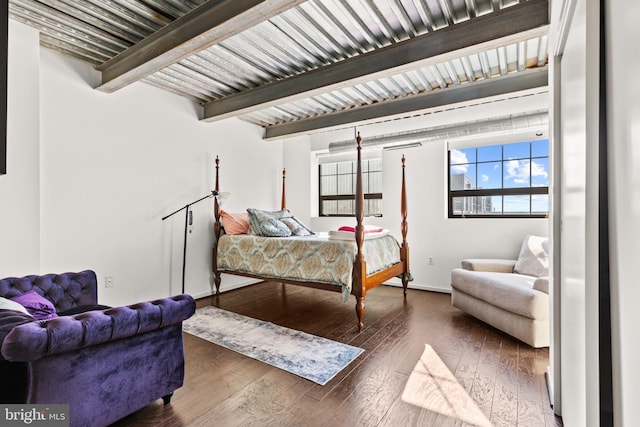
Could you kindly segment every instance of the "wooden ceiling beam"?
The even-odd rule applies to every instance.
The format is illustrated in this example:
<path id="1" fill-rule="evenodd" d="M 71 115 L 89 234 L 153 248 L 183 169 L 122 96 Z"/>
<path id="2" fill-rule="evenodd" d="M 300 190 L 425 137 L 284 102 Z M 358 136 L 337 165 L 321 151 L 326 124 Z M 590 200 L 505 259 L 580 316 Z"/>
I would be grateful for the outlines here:
<path id="1" fill-rule="evenodd" d="M 102 83 L 96 89 L 111 93 L 226 39 L 304 2 L 306 0 L 210 0 L 167 25 L 96 68 L 102 72 Z"/>
<path id="2" fill-rule="evenodd" d="M 546 34 L 549 22 L 548 11 L 548 0 L 528 0 L 517 5 L 475 18 L 379 49 L 278 81 L 238 93 L 209 103 L 204 106 L 203 121 L 213 121 L 243 114 L 280 104 L 298 100 L 416 68 L 416 66 L 424 66 L 514 43 Z"/>
<path id="3" fill-rule="evenodd" d="M 406 117 L 407 113 L 413 113 L 417 114 L 448 105 L 520 92 L 543 88 L 548 86 L 548 70 L 546 66 L 539 69 L 534 69 L 493 78 L 432 91 L 417 95 L 387 101 L 315 117 L 272 126 L 266 128 L 264 140 L 272 140 L 341 128 L 354 123 L 363 124 L 373 122 L 383 118 Z"/>

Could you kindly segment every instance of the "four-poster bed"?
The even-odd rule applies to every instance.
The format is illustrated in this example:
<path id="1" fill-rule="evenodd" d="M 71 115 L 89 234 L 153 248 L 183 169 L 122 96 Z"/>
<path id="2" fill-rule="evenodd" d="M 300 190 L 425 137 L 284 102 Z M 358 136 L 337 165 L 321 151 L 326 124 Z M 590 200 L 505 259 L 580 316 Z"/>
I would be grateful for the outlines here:
<path id="1" fill-rule="evenodd" d="M 352 241 L 333 240 L 302 232 L 296 237 L 264 237 L 247 234 L 239 235 L 228 235 L 224 230 L 221 210 L 218 201 L 214 200 L 214 225 L 215 241 L 213 249 L 213 266 L 215 293 L 220 294 L 221 273 L 225 273 L 337 291 L 342 291 L 345 301 L 353 294 L 356 299 L 356 311 L 359 331 L 362 330 L 365 311 L 365 296 L 368 291 L 394 277 L 401 277 L 405 296 L 410 275 L 409 266 L 409 248 L 406 239 L 408 229 L 405 175 L 405 157 L 402 157 L 401 214 L 401 244 L 390 235 L 379 236 L 365 235 L 364 216 L 364 198 L 361 162 L 361 138 L 358 133 L 356 140 L 357 144 L 356 185 L 355 207 L 357 223 Z M 286 208 L 285 187 L 286 170 L 283 170 L 281 211 L 268 213 L 295 220 Z M 219 192 L 219 159 L 216 157 L 215 176 L 215 191 Z"/>

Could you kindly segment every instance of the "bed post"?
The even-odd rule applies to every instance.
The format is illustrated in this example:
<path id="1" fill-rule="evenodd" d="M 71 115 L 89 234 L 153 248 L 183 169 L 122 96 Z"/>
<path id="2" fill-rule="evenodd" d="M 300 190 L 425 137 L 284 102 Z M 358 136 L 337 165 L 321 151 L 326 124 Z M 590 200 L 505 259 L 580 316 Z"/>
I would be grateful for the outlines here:
<path id="1" fill-rule="evenodd" d="M 353 280 L 352 287 L 353 293 L 356 298 L 356 304 L 355 308 L 358 319 L 358 329 L 362 332 L 365 307 L 364 301 L 366 293 L 366 264 L 362 250 L 364 238 L 364 228 L 363 224 L 364 210 L 364 197 L 362 179 L 361 154 L 361 139 L 359 131 L 356 138 L 357 146 L 357 159 L 356 186 L 355 205 L 357 225 L 356 224 L 355 235 L 357 250 L 353 268 Z"/>
<path id="2" fill-rule="evenodd" d="M 286 169 L 283 168 L 282 173 L 282 184 L 281 203 L 281 208 L 282 210 L 286 208 L 286 196 L 285 185 L 286 173 Z"/>
<path id="3" fill-rule="evenodd" d="M 214 219 L 215 217 L 214 231 L 215 237 L 213 245 L 213 267 L 215 290 L 215 294 L 220 294 L 221 275 L 217 267 L 217 246 L 222 228 L 220 218 L 220 206 L 217 197 L 214 197 Z M 219 157 L 216 155 L 215 164 L 215 193 L 219 192 Z"/>
<path id="4" fill-rule="evenodd" d="M 402 164 L 402 175 L 401 198 L 401 214 L 402 220 L 401 225 L 402 243 L 400 251 L 400 257 L 404 264 L 404 270 L 402 276 L 402 280 L 404 295 L 406 297 L 408 282 L 410 278 L 409 265 L 409 247 L 406 238 L 408 230 L 407 215 L 406 181 L 405 178 L 405 156 L 403 155 L 401 160 Z"/>

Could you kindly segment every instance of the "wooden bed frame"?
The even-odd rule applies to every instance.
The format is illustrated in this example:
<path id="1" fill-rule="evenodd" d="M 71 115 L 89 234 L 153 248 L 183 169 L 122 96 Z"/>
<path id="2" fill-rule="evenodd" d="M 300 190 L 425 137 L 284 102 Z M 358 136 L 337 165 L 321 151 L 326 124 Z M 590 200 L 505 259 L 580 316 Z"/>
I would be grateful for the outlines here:
<path id="1" fill-rule="evenodd" d="M 357 247 L 357 252 L 353 266 L 353 278 L 351 294 L 355 296 L 356 300 L 355 306 L 358 324 L 358 330 L 362 332 L 365 309 L 365 298 L 367 291 L 376 287 L 396 276 L 401 276 L 402 280 L 404 297 L 406 298 L 407 285 L 410 279 L 409 260 L 409 248 L 406 238 L 408 230 L 405 173 L 405 157 L 402 155 L 401 218 L 402 217 L 401 227 L 402 241 L 400 249 L 400 262 L 369 276 L 366 275 L 366 263 L 362 249 L 364 238 L 364 227 L 363 223 L 364 211 L 364 196 L 362 180 L 361 155 L 361 138 L 359 132 L 356 138 L 357 146 L 356 201 L 356 215 L 357 224 L 355 230 L 355 239 Z M 218 201 L 214 198 L 214 210 L 215 222 L 214 226 L 215 240 L 213 248 L 213 270 L 216 295 L 220 293 L 221 273 L 217 267 L 217 243 L 222 230 L 222 225 L 220 219 L 220 209 Z M 276 279 L 281 282 L 335 291 L 341 291 L 340 287 L 333 285 L 310 282 Z M 225 273 L 265 280 L 266 281 L 275 279 L 241 272 L 223 271 Z M 282 184 L 282 194 L 281 209 L 286 208 L 285 187 L 286 170 L 283 169 Z M 219 192 L 219 157 L 215 159 L 215 191 Z"/>

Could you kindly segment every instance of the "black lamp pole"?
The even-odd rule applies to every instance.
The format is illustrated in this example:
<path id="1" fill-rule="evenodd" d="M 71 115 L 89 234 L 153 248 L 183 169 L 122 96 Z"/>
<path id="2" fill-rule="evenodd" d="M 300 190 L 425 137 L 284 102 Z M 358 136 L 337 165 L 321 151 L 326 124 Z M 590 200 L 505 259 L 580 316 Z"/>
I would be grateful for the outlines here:
<path id="1" fill-rule="evenodd" d="M 185 291 L 185 281 L 186 259 L 187 237 L 187 230 L 189 223 L 190 216 L 190 212 L 189 208 L 193 205 L 203 200 L 217 196 L 220 194 L 216 191 L 211 191 L 211 193 L 199 199 L 187 204 L 179 209 L 169 214 L 162 218 L 163 221 L 177 213 L 185 209 L 185 222 L 184 233 L 183 254 L 182 277 L 182 293 L 186 292 Z"/>

